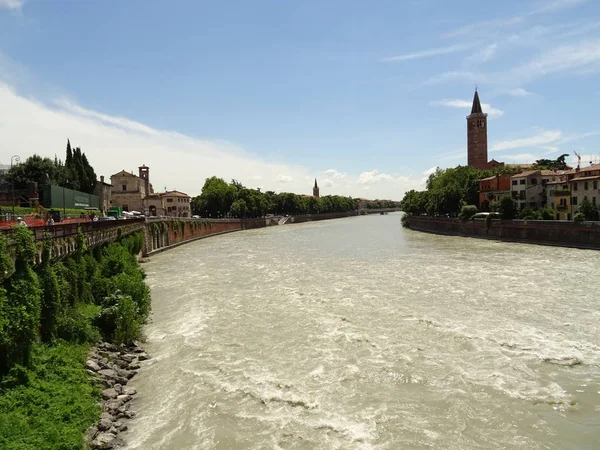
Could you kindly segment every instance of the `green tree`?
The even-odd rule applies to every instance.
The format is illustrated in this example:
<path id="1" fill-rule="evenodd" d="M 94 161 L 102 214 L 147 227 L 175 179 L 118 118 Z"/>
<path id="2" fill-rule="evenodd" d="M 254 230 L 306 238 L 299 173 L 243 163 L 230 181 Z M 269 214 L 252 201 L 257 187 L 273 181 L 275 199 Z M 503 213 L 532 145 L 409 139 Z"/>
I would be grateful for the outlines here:
<path id="1" fill-rule="evenodd" d="M 232 205 L 231 206 L 230 213 L 236 217 L 244 218 L 246 215 L 248 209 L 246 203 L 243 199 L 239 199 L 235 201 L 234 201 Z"/>
<path id="2" fill-rule="evenodd" d="M 500 212 L 502 220 L 513 220 L 516 216 L 516 206 L 514 201 L 511 196 L 507 195 L 501 198 L 499 202 L 499 208 L 498 212 Z"/>
<path id="3" fill-rule="evenodd" d="M 192 206 L 196 213 L 208 216 L 216 217 L 225 214 L 229 211 L 235 195 L 236 189 L 220 178 L 213 176 L 205 180 L 201 194 L 193 199 Z"/>
<path id="4" fill-rule="evenodd" d="M 581 202 L 579 206 L 578 210 L 583 216 L 586 221 L 598 221 L 598 209 L 594 206 L 592 204 L 586 197 Z"/>

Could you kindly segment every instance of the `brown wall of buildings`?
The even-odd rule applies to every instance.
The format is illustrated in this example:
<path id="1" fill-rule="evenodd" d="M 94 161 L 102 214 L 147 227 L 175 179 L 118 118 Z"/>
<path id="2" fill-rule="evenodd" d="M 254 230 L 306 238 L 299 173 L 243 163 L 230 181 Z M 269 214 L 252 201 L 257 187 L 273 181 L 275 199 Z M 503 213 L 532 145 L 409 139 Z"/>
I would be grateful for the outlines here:
<path id="1" fill-rule="evenodd" d="M 437 218 L 421 216 L 409 216 L 408 221 L 409 228 L 413 230 L 441 234 L 519 242 L 591 249 L 600 249 L 600 223 L 584 223 L 550 221 L 528 221 L 518 220 L 508 221 L 492 220 L 490 226 L 487 230 L 485 220 L 475 220 L 463 221 L 456 219 Z"/>

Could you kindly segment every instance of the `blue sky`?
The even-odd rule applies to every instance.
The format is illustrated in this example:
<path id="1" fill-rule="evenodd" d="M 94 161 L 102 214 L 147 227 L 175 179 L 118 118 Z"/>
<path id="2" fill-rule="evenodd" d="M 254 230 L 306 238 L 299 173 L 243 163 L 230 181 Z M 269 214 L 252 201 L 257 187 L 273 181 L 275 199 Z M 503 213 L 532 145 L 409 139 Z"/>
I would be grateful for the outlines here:
<path id="1" fill-rule="evenodd" d="M 431 168 L 466 164 L 466 120 L 476 84 L 489 117 L 490 159 L 527 163 L 577 150 L 587 160 L 600 159 L 600 128 L 596 116 L 600 100 L 600 2 L 593 0 L 533 0 L 482 2 L 457 0 L 284 2 L 277 0 L 210 2 L 195 0 L 0 0 L 0 163 L 7 164 L 12 154 L 63 155 L 66 137 L 85 151 L 98 173 L 108 176 L 123 169 L 134 170 L 143 163 L 149 165 L 155 189 L 180 189 L 193 195 L 199 192 L 205 177 L 214 175 L 238 179 L 252 187 L 309 194 L 314 176 L 320 180 L 322 192 L 374 198 L 400 198 L 405 190 L 420 187 Z"/>

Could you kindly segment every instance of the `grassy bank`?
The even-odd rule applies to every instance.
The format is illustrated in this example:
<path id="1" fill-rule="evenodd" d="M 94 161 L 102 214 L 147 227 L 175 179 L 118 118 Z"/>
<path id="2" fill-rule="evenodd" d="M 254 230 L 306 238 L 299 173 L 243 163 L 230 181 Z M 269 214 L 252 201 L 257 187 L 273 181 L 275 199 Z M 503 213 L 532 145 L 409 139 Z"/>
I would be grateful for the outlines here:
<path id="1" fill-rule="evenodd" d="M 98 404 L 100 393 L 99 388 L 92 385 L 84 364 L 89 345 L 61 343 L 53 346 L 39 346 L 33 350 L 30 366 L 13 368 L 8 376 L 4 378 L 0 392 L 0 448 L 7 450 L 81 450 L 83 446 L 83 432 L 97 420 L 100 410 Z"/>

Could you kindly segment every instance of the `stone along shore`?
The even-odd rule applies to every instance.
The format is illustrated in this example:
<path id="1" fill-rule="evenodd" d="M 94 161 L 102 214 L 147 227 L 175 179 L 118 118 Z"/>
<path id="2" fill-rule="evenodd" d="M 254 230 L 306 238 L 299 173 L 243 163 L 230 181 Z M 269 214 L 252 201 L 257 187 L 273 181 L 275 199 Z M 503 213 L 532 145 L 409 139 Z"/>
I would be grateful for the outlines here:
<path id="1" fill-rule="evenodd" d="M 150 358 L 137 343 L 133 342 L 129 345 L 122 344 L 117 346 L 103 341 L 91 350 L 86 361 L 86 367 L 93 380 L 102 385 L 102 412 L 98 423 L 89 428 L 86 432 L 86 443 L 92 449 L 113 449 L 124 445 L 123 440 L 118 437 L 119 433 L 127 430 L 126 421 L 134 417 L 136 413 L 130 409 L 130 402 L 137 392 L 135 388 L 128 386 L 129 381 L 136 375 L 139 368 L 139 362 Z"/>

